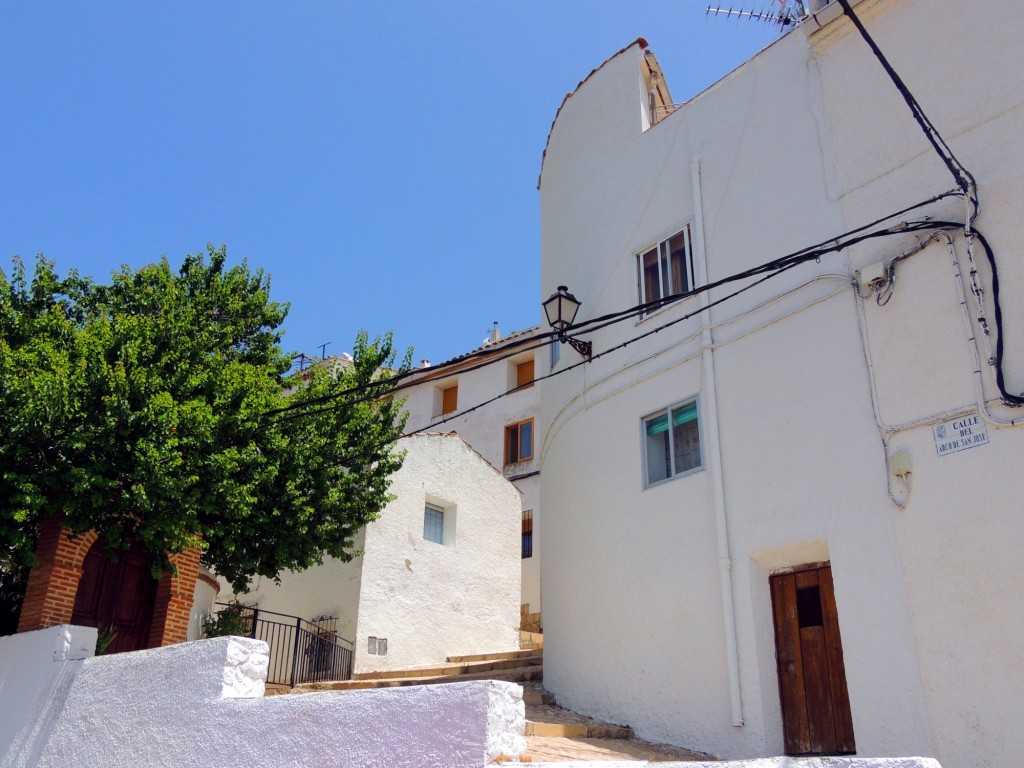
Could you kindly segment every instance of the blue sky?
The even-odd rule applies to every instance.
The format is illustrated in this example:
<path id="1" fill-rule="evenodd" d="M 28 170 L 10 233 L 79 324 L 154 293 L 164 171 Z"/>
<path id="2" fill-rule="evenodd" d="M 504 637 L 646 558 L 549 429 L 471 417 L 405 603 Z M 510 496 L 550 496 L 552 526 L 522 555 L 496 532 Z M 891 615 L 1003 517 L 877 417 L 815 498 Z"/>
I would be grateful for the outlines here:
<path id="1" fill-rule="evenodd" d="M 507 333 L 539 322 L 541 299 L 555 287 L 539 285 L 539 195 L 535 187 L 546 136 L 560 100 L 594 67 L 638 37 L 645 36 L 660 62 L 675 100 L 687 100 L 774 39 L 777 31 L 761 23 L 706 16 L 700 0 L 634 2 L 494 0 L 425 3 L 277 2 L 246 0 L 165 3 L 97 2 L 6 3 L 0 13 L 0 89 L 5 114 L 0 132 L 0 265 L 6 272 L 15 253 L 29 260 L 39 253 L 102 281 L 121 264 L 139 266 L 166 255 L 174 265 L 207 243 L 226 244 L 232 262 L 244 259 L 272 274 L 272 297 L 292 303 L 283 346 L 292 351 L 339 353 L 350 349 L 355 332 L 394 330 L 398 344 L 436 363 L 477 346 L 495 319 Z"/>

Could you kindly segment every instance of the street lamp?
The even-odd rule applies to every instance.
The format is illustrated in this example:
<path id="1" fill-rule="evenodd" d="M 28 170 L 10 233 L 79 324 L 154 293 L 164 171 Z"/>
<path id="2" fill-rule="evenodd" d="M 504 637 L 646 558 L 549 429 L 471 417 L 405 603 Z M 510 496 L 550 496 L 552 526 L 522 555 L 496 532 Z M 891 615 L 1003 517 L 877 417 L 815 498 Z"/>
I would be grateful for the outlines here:
<path id="1" fill-rule="evenodd" d="M 556 330 L 558 334 L 557 338 L 560 343 L 568 343 L 581 355 L 590 360 L 592 353 L 592 343 L 568 336 L 567 332 L 572 326 L 581 303 L 573 294 L 569 293 L 567 287 L 563 285 L 558 287 L 557 291 L 544 301 L 543 306 L 549 325 Z"/>

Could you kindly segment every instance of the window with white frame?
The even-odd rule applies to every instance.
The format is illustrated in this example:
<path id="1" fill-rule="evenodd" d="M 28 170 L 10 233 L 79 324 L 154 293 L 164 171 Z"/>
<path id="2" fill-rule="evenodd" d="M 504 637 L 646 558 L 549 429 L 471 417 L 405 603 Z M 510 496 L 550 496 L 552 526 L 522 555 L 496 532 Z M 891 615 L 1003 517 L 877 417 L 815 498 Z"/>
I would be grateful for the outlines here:
<path id="1" fill-rule="evenodd" d="M 650 486 L 680 475 L 703 468 L 700 433 L 698 401 L 694 399 L 667 408 L 647 416 L 642 419 L 645 485 Z"/>
<path id="2" fill-rule="evenodd" d="M 426 503 L 425 505 L 423 535 L 425 540 L 434 542 L 440 544 L 444 544 L 444 509 L 434 504 Z"/>
<path id="3" fill-rule="evenodd" d="M 555 339 L 550 342 L 549 349 L 550 357 L 549 364 L 549 368 L 554 369 L 560 359 L 560 343 L 558 339 Z"/>
<path id="4" fill-rule="evenodd" d="M 690 225 L 686 225 L 681 231 L 637 254 L 638 286 L 640 304 L 645 304 L 663 299 L 670 296 L 687 292 L 694 287 L 694 273 Z M 648 309 L 645 314 L 657 311 L 657 305 Z"/>

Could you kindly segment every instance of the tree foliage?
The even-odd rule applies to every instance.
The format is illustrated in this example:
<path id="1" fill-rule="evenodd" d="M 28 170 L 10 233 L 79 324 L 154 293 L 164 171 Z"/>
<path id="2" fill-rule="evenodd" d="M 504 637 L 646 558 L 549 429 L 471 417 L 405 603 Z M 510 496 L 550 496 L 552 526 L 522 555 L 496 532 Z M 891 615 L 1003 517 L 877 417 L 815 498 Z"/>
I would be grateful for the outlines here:
<path id="1" fill-rule="evenodd" d="M 166 555 L 199 544 L 207 561 L 239 591 L 255 574 L 272 578 L 285 569 L 304 569 L 330 555 L 346 560 L 353 556 L 353 536 L 387 504 L 389 477 L 402 463 L 393 446 L 404 424 L 401 408 L 380 373 L 394 367 L 392 337 L 357 336 L 351 364 L 313 367 L 299 385 L 285 377 L 292 359 L 279 348 L 287 306 L 270 300 L 268 276 L 243 264 L 227 268 L 225 249 L 208 249 L 208 255 L 189 255 L 176 273 L 166 259 L 135 271 L 125 266 L 101 286 L 72 272 L 61 278 L 51 262 L 39 258 L 31 278 L 17 259 L 9 278 L 0 272 L 0 571 L 31 563 L 39 521 L 47 514 L 60 511 L 74 532 L 94 529 L 111 550 L 139 541 L 157 569 L 168 567 Z M 341 397 L 307 418 L 266 418 L 277 408 L 358 387 L 361 397 Z"/>

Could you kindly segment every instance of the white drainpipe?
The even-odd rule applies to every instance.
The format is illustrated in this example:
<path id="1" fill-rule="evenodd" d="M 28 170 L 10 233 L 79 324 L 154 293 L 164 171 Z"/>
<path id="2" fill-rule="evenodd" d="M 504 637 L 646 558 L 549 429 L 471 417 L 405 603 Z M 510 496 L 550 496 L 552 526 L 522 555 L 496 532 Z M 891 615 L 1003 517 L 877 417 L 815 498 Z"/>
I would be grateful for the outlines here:
<path id="1" fill-rule="evenodd" d="M 708 292 L 701 292 L 700 297 L 701 308 L 702 384 L 702 403 L 709 472 L 712 479 L 721 595 L 723 611 L 732 724 L 738 727 L 744 725 L 739 670 L 731 565 L 719 430 L 711 322 L 710 299 Z M 695 285 L 705 285 L 708 281 L 704 244 L 704 234 L 699 160 L 695 158 L 691 170 L 691 179 L 694 204 Z"/>

